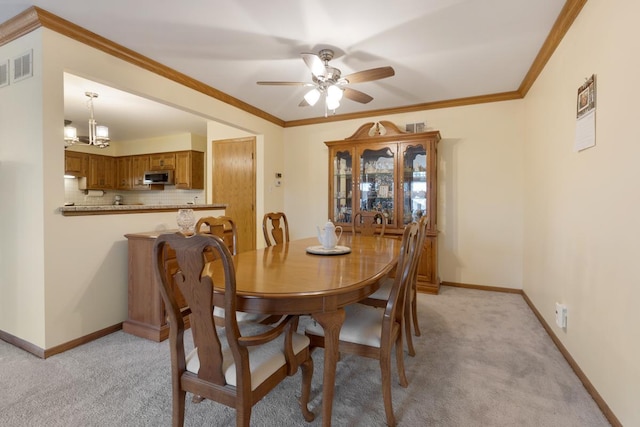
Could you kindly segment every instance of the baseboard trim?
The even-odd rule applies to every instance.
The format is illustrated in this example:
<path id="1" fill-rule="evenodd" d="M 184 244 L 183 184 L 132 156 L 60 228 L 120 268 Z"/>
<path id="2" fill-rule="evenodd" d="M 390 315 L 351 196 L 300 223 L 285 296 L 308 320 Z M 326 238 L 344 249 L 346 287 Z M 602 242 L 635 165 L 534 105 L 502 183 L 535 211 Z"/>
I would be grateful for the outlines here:
<path id="1" fill-rule="evenodd" d="M 447 286 L 465 288 L 479 290 L 508 293 L 521 294 L 521 296 L 524 292 L 520 289 L 500 287 L 480 285 L 452 282 L 443 281 L 440 286 Z"/>
<path id="2" fill-rule="evenodd" d="M 14 346 L 19 348 L 40 358 L 45 359 L 45 350 L 35 345 L 15 336 L 4 331 L 0 330 L 0 339 Z"/>
<path id="3" fill-rule="evenodd" d="M 622 427 L 622 423 L 617 418 L 608 405 L 585 374 L 566 348 L 564 346 L 553 330 L 546 321 L 524 291 L 523 290 L 522 295 L 524 299 L 536 316 L 554 343 L 566 360 L 596 403 L 605 417 L 613 427 Z"/>
<path id="4" fill-rule="evenodd" d="M 565 347 L 530 299 L 525 292 L 521 289 L 488 286 L 451 282 L 442 282 L 441 285 L 455 287 L 479 290 L 520 294 L 530 308 L 558 349 L 582 383 L 601 411 L 612 427 L 622 427 L 622 424 L 615 415 L 599 393 Z"/>
<path id="5" fill-rule="evenodd" d="M 74 348 L 105 336 L 122 329 L 122 323 L 117 324 L 62 344 L 46 350 L 15 336 L 0 330 L 0 339 L 38 357 L 43 359 L 63 352 Z"/>

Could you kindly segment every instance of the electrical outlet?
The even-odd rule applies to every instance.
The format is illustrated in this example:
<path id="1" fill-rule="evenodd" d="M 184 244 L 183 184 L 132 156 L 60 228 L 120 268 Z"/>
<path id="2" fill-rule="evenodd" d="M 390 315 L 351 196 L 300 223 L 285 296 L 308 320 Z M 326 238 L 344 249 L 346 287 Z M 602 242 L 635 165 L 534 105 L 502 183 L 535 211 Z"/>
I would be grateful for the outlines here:
<path id="1" fill-rule="evenodd" d="M 567 309 L 566 305 L 560 303 L 556 303 L 555 306 L 556 306 L 555 311 L 555 317 L 557 326 L 564 329 L 567 325 Z"/>

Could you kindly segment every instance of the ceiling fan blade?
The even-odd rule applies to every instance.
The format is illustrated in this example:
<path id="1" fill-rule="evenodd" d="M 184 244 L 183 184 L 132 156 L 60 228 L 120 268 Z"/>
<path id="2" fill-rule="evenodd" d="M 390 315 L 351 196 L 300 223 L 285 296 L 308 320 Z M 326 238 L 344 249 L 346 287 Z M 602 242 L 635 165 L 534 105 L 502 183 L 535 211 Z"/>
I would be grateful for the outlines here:
<path id="1" fill-rule="evenodd" d="M 395 72 L 393 68 L 389 66 L 386 66 L 362 71 L 351 74 L 344 77 L 349 83 L 358 83 L 376 80 L 394 76 Z"/>
<path id="2" fill-rule="evenodd" d="M 349 88 L 345 88 L 343 93 L 344 97 L 357 102 L 365 104 L 373 100 L 373 99 L 374 98 L 367 94 L 360 91 Z"/>
<path id="3" fill-rule="evenodd" d="M 297 82 L 277 81 L 258 81 L 257 84 L 260 85 L 270 85 L 291 86 L 314 86 L 314 84 L 313 83 L 305 82 Z"/>
<path id="4" fill-rule="evenodd" d="M 302 53 L 301 56 L 307 66 L 311 71 L 313 75 L 317 77 L 324 76 L 325 72 L 325 67 L 323 61 L 316 54 L 310 53 Z"/>

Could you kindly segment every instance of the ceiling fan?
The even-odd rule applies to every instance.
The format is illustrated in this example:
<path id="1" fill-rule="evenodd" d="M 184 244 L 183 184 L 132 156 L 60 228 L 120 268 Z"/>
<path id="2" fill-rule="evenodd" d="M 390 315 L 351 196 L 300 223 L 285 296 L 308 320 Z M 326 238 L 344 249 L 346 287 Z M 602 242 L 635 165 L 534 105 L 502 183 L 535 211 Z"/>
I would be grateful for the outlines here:
<path id="1" fill-rule="evenodd" d="M 343 96 L 348 99 L 365 104 L 373 100 L 372 96 L 346 86 L 350 84 L 372 81 L 394 76 L 395 72 L 393 68 L 389 66 L 370 69 L 350 74 L 342 77 L 339 69 L 329 65 L 329 61 L 334 57 L 334 51 L 330 49 L 321 49 L 317 55 L 312 53 L 301 53 L 302 58 L 312 74 L 312 82 L 263 81 L 257 81 L 258 85 L 304 86 L 312 88 L 305 95 L 299 106 L 314 106 L 323 94 L 325 99 L 325 118 L 329 109 L 335 113 L 335 109 L 339 107 L 339 102 Z"/>

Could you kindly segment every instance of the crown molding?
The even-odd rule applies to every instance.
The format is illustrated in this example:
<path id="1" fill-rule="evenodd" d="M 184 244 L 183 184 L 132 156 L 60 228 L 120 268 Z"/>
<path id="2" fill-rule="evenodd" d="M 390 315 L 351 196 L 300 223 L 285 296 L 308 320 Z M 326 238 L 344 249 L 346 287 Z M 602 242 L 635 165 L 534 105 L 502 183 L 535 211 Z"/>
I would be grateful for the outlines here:
<path id="1" fill-rule="evenodd" d="M 11 19 L 0 25 L 0 46 L 16 39 L 40 27 L 44 27 L 171 80 L 284 128 L 327 123 L 426 110 L 504 101 L 524 98 L 584 6 L 588 0 L 567 0 L 544 43 L 518 89 L 515 91 L 438 101 L 385 109 L 371 110 L 357 113 L 339 114 L 326 117 L 286 121 L 279 118 L 151 59 L 70 22 L 40 8 L 33 6 Z"/>

